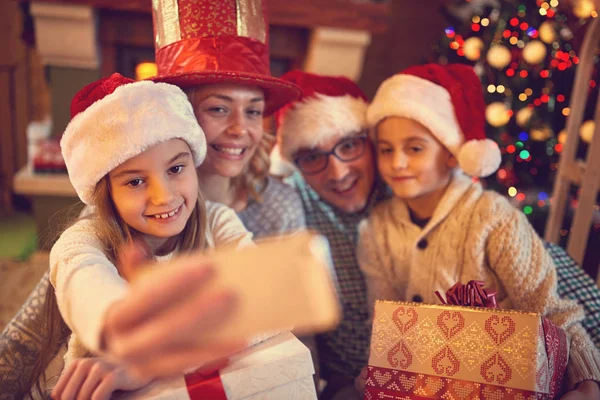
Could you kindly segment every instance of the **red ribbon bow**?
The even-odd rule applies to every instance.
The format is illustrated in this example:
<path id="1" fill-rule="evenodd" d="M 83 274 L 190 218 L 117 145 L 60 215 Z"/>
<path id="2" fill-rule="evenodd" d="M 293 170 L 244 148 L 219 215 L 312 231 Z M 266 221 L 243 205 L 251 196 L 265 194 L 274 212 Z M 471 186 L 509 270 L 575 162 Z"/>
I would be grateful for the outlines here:
<path id="1" fill-rule="evenodd" d="M 472 280 L 465 285 L 458 282 L 446 291 L 446 301 L 442 296 L 439 291 L 434 292 L 443 304 L 492 308 L 497 308 L 496 296 L 497 292 L 489 292 L 485 289 L 483 287 L 484 282 Z"/>

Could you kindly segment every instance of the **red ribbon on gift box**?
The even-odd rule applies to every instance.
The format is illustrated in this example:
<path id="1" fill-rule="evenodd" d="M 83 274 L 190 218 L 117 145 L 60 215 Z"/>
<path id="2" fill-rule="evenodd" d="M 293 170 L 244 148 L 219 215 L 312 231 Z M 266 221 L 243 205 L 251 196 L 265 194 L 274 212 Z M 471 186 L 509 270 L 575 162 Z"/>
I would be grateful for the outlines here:
<path id="1" fill-rule="evenodd" d="M 209 374 L 196 371 L 196 372 L 185 375 L 185 379 L 187 390 L 191 400 L 228 400 L 218 371 L 215 371 Z"/>
<path id="2" fill-rule="evenodd" d="M 473 280 L 464 285 L 459 282 L 452 286 L 446 293 L 446 299 L 443 298 L 439 291 L 434 292 L 443 304 L 480 307 L 493 308 L 497 307 L 496 297 L 497 292 L 490 292 L 482 287 L 485 282 Z"/>

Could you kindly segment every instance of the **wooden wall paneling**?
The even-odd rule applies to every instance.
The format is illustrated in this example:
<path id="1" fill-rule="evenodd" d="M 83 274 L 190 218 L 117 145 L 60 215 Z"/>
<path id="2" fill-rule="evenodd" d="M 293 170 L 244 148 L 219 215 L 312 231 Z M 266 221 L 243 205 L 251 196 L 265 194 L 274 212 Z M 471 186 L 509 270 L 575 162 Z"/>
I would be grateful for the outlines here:
<path id="1" fill-rule="evenodd" d="M 117 62 L 117 47 L 113 44 L 101 44 L 101 65 L 100 72 L 102 77 L 107 77 L 116 72 Z"/>
<path id="2" fill-rule="evenodd" d="M 13 93 L 14 121 L 13 134 L 15 138 L 14 144 L 15 148 L 14 167 L 15 172 L 27 164 L 27 137 L 26 133 L 28 124 L 30 120 L 30 109 L 29 105 L 30 89 L 28 83 L 28 54 L 24 52 L 24 56 L 21 62 L 18 63 L 14 69 L 12 85 Z"/>
<path id="3" fill-rule="evenodd" d="M 27 60 L 25 47 L 20 38 L 23 20 L 23 16 L 18 3 L 11 1 L 0 2 L 0 56 L 0 209 L 9 212 L 12 208 L 12 187 L 14 174 L 26 159 L 25 129 L 28 122 L 28 113 L 26 75 L 26 66 Z"/>
<path id="4" fill-rule="evenodd" d="M 13 1 L 0 1 L 0 66 L 11 66 L 15 64 L 21 55 L 22 51 L 18 40 L 22 21 L 22 17 L 19 8 L 19 4 Z"/>
<path id="5" fill-rule="evenodd" d="M 444 0 L 428 0 L 424 1 L 406 0 L 389 0 L 389 29 L 384 34 L 373 34 L 371 45 L 367 50 L 361 79 L 359 84 L 371 99 L 382 81 L 406 68 L 423 62 L 431 58 L 433 54 L 433 47 L 441 38 L 448 23 L 441 11 Z"/>
<path id="6" fill-rule="evenodd" d="M 110 10 L 99 10 L 98 14 L 99 22 L 99 27 L 98 36 L 102 54 L 101 71 L 101 76 L 108 76 L 118 70 L 120 57 L 119 50 L 124 47 L 143 49 L 154 49 L 152 18 L 149 13 L 121 12 Z"/>
<path id="7" fill-rule="evenodd" d="M 99 39 L 102 44 L 116 44 L 143 48 L 154 47 L 152 19 L 149 13 L 121 12 L 110 10 L 99 10 L 98 14 L 99 20 Z"/>
<path id="8" fill-rule="evenodd" d="M 12 184 L 14 173 L 14 142 L 12 116 L 13 108 L 11 102 L 11 69 L 6 67 L 0 67 L 0 211 L 9 212 L 12 210 Z"/>
<path id="9" fill-rule="evenodd" d="M 268 8 L 269 22 L 273 24 L 290 26 L 313 27 L 321 26 L 368 31 L 374 33 L 382 33 L 387 30 L 389 15 L 389 4 L 398 0 L 392 0 L 388 3 L 358 2 L 347 0 L 313 0 L 307 1 L 267 0 Z M 423 2 L 414 2 L 418 4 Z"/>
<path id="10" fill-rule="evenodd" d="M 270 49 L 270 56 L 273 64 L 283 60 L 286 62 L 286 69 L 301 69 L 303 64 L 308 45 L 310 32 L 308 28 L 277 26 L 272 25 L 269 27 L 270 33 L 269 43 Z M 272 70 L 272 74 L 276 76 L 280 75 L 281 71 Z"/>
<path id="11" fill-rule="evenodd" d="M 34 48 L 30 48 L 28 51 L 27 64 L 28 62 L 28 74 L 29 108 L 30 117 L 31 121 L 41 121 L 51 117 L 50 112 L 51 107 L 50 102 L 50 92 L 46 78 L 45 69 L 42 58 L 38 51 Z"/>
<path id="12" fill-rule="evenodd" d="M 386 31 L 388 22 L 390 4 L 399 0 L 391 0 L 385 3 L 376 3 L 368 1 L 360 2 L 349 0 L 266 0 L 269 24 L 303 27 L 325 26 L 350 29 L 365 30 L 375 33 L 381 33 Z M 144 13 L 151 13 L 151 0 L 128 0 L 124 1 L 106 0 L 34 0 L 37 2 L 87 5 L 98 9 Z M 418 6 L 435 1 L 419 2 L 413 0 L 402 0 L 406 2 L 413 2 Z"/>

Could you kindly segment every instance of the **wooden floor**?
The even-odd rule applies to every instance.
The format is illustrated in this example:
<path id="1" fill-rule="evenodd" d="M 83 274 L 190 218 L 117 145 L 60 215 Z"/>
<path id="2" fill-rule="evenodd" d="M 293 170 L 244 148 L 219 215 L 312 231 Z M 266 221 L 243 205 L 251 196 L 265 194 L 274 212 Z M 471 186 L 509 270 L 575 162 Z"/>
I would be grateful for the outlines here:
<path id="1" fill-rule="evenodd" d="M 48 267 L 48 260 L 49 254 L 46 252 L 36 252 L 28 260 L 21 262 L 0 259 L 0 329 L 3 329 L 18 310 L 28 296 Z"/>

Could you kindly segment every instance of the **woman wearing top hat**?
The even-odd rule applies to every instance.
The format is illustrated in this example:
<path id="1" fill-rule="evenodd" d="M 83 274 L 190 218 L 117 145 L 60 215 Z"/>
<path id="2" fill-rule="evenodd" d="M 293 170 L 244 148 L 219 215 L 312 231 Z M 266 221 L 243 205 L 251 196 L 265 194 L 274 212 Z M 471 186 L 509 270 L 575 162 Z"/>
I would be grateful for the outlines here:
<path id="1" fill-rule="evenodd" d="M 235 210 L 248 230 L 258 237 L 289 232 L 304 227 L 304 217 L 299 197 L 294 190 L 268 175 L 269 167 L 269 153 L 275 140 L 273 136 L 263 132 L 263 118 L 270 115 L 284 104 L 300 97 L 300 89 L 292 83 L 272 77 L 269 68 L 268 29 L 263 1 L 250 0 L 204 1 L 179 0 L 175 2 L 153 1 L 156 59 L 159 74 L 151 80 L 174 84 L 185 90 L 193 106 L 197 119 L 206 135 L 208 146 L 206 161 L 199 169 L 200 184 L 207 199 L 227 205 Z"/>
<path id="2" fill-rule="evenodd" d="M 303 209 L 297 192 L 269 175 L 269 153 L 275 138 L 263 131 L 263 118 L 270 115 L 286 103 L 299 97 L 300 89 L 291 83 L 272 77 L 269 68 L 268 29 L 263 0 L 181 0 L 170 2 L 153 1 L 153 15 L 158 75 L 151 80 L 177 85 L 187 93 L 207 140 L 208 149 L 205 161 L 199 169 L 200 186 L 207 200 L 222 203 L 234 209 L 248 230 L 258 237 L 290 232 L 304 227 Z M 119 325 L 126 330 L 115 330 L 114 338 L 131 337 L 123 322 L 136 318 L 135 313 L 158 317 L 154 320 L 150 318 L 146 328 L 153 326 L 158 338 L 154 349 L 147 349 L 143 367 L 152 370 L 160 369 L 160 355 L 168 353 L 171 358 L 181 355 L 179 366 L 198 364 L 199 359 L 194 360 L 194 350 L 200 355 L 204 349 L 189 347 L 189 334 L 182 332 L 175 336 L 160 335 L 165 314 L 161 308 L 170 303 L 199 301 L 201 291 L 183 298 L 176 293 L 158 293 L 153 304 L 144 304 L 150 288 L 134 287 L 107 318 L 107 325 Z M 34 360 L 42 340 L 34 340 L 42 326 L 40 304 L 49 285 L 47 273 L 19 313 L 7 327 L 0 338 L 0 352 L 9 358 L 18 358 L 19 369 L 3 375 L 2 387 L 18 397 L 28 390 L 24 385 L 29 361 Z M 195 321 L 187 325 L 201 327 L 205 331 L 225 321 L 227 316 L 206 320 L 203 315 L 187 316 Z M 186 274 L 184 262 L 174 259 L 170 268 L 182 271 L 166 278 L 175 281 Z M 133 253 L 127 260 L 137 259 Z"/>

